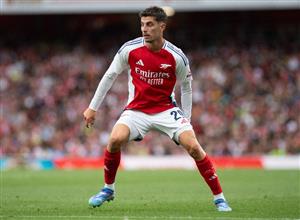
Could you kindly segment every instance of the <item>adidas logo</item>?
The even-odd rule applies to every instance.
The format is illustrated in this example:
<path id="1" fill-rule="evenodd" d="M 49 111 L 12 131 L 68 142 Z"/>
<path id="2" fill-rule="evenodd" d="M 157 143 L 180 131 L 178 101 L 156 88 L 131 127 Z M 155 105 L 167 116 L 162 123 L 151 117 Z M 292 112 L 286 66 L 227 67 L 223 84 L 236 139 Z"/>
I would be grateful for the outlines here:
<path id="1" fill-rule="evenodd" d="M 142 60 L 141 59 L 135 63 L 138 65 L 143 66 L 144 66 L 144 64 Z"/>
<path id="2" fill-rule="evenodd" d="M 181 124 L 188 123 L 188 120 L 184 118 L 183 118 L 181 122 Z"/>
<path id="3" fill-rule="evenodd" d="M 209 179 L 211 181 L 217 178 L 218 177 L 217 174 L 213 174 Z"/>

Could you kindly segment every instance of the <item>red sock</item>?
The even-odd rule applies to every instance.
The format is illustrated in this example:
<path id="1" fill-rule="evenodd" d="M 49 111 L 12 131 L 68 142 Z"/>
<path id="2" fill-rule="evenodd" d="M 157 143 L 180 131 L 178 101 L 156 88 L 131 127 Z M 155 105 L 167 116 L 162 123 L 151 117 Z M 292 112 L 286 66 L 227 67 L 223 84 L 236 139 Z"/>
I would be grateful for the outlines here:
<path id="1" fill-rule="evenodd" d="M 115 178 L 119 164 L 120 164 L 121 154 L 121 152 L 111 153 L 106 149 L 104 155 L 104 173 L 105 183 L 107 184 L 111 184 L 115 182 Z"/>
<path id="2" fill-rule="evenodd" d="M 212 163 L 209 157 L 206 154 L 205 158 L 199 161 L 195 161 L 199 171 L 202 176 L 203 177 L 210 188 L 213 194 L 216 195 L 222 193 L 222 189 L 220 185 L 219 180 Z"/>

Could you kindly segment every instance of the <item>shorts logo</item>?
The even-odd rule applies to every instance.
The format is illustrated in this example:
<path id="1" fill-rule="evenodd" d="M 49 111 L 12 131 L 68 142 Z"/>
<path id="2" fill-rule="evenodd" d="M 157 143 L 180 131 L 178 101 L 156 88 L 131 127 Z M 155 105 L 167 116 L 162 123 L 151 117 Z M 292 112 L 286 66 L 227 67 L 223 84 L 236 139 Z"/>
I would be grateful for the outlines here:
<path id="1" fill-rule="evenodd" d="M 183 118 L 181 122 L 181 124 L 188 123 L 188 120 L 184 118 Z"/>
<path id="2" fill-rule="evenodd" d="M 135 63 L 138 65 L 143 66 L 144 66 L 144 64 L 142 60 L 141 59 Z"/>
<path id="3" fill-rule="evenodd" d="M 163 69 L 168 69 L 166 68 L 173 66 L 169 64 L 161 64 L 160 68 Z"/>

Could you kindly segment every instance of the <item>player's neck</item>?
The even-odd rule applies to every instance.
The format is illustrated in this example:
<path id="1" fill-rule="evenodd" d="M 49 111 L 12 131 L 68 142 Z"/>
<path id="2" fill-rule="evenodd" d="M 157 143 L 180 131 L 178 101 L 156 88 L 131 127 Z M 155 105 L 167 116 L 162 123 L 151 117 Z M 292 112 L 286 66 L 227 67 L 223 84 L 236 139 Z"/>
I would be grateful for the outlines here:
<path id="1" fill-rule="evenodd" d="M 161 38 L 157 40 L 152 42 L 145 42 L 146 47 L 150 50 L 154 52 L 159 52 L 162 48 L 165 42 L 165 39 L 163 38 Z"/>

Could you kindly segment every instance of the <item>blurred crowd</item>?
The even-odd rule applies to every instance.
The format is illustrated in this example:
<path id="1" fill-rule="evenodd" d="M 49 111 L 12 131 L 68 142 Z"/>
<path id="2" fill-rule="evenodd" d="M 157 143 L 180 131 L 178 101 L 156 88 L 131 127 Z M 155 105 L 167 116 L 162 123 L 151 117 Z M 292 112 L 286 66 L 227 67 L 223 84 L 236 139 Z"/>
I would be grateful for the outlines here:
<path id="1" fill-rule="evenodd" d="M 100 156 L 107 143 L 112 127 L 121 113 L 127 101 L 127 73 L 121 74 L 106 97 L 97 114 L 97 119 L 93 128 L 86 129 L 82 114 L 89 103 L 100 80 L 120 45 L 116 45 L 104 53 L 91 50 L 83 42 L 71 47 L 56 43 L 37 43 L 12 48 L 0 46 L 0 69 L 1 75 L 0 84 L 1 98 L 0 102 L 1 108 L 0 131 L 1 143 L 0 156 L 25 156 L 29 158 L 46 158 Z M 230 44 L 205 46 L 199 45 L 185 51 L 189 59 L 193 75 L 193 102 L 192 123 L 199 141 L 205 150 L 212 155 L 234 155 L 232 156 L 267 154 L 300 154 L 300 51 L 279 50 L 261 42 L 242 47 L 233 41 Z M 154 155 L 182 154 L 183 150 L 165 136 L 154 131 L 148 134 L 142 142 L 130 142 L 123 150 L 125 154 Z M 180 94 L 177 88 L 177 100 L 180 104 Z"/>

